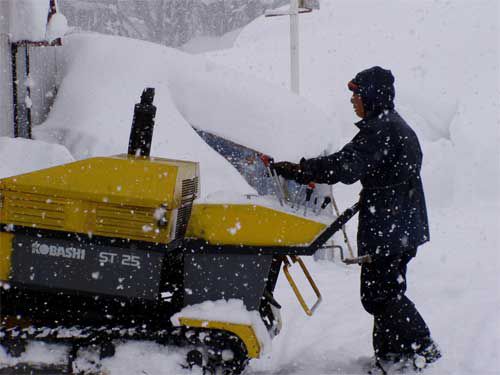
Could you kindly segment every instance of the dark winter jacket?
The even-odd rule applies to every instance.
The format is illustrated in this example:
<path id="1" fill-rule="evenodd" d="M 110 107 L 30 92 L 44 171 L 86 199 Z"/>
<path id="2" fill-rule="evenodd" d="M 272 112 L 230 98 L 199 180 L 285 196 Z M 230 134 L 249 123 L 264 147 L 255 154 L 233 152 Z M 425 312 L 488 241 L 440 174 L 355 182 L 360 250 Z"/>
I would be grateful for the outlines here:
<path id="1" fill-rule="evenodd" d="M 353 81 L 363 101 L 369 116 L 355 124 L 360 130 L 354 138 L 338 152 L 328 156 L 301 161 L 300 168 L 315 182 L 333 184 L 341 182 L 349 185 L 359 180 L 363 187 L 360 196 L 360 205 L 358 235 L 358 252 L 359 256 L 367 254 L 385 256 L 399 254 L 412 250 L 429 240 L 428 221 L 423 188 L 420 173 L 422 161 L 422 153 L 416 134 L 394 109 L 393 100 L 394 96 L 393 77 L 390 71 L 375 67 L 359 73 Z"/>
<path id="2" fill-rule="evenodd" d="M 418 140 L 414 132 L 399 115 L 396 111 L 392 110 L 377 116 L 362 120 L 356 124 L 360 130 L 354 138 L 338 152 L 331 155 L 302 161 L 301 168 L 311 172 L 315 182 L 333 184 L 339 182 L 350 184 L 360 180 L 363 188 L 360 194 L 360 205 L 358 235 L 358 254 L 385 255 L 397 254 L 418 246 L 429 240 L 428 224 L 424 193 L 420 174 L 422 154 Z"/>

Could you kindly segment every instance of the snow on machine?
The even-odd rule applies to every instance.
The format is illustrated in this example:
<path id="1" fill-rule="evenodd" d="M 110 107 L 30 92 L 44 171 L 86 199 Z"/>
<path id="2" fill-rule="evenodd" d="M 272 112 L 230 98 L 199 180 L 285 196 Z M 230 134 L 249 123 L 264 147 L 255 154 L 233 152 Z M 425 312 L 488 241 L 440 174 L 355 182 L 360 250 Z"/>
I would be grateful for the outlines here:
<path id="1" fill-rule="evenodd" d="M 281 323 L 278 303 L 272 295 L 282 268 L 307 314 L 312 314 L 322 297 L 299 256 L 312 255 L 357 212 L 355 207 L 349 209 L 328 226 L 308 218 L 254 204 L 195 204 L 199 189 L 199 170 L 196 162 L 163 159 L 149 156 L 155 113 L 153 89 L 146 89 L 135 109 L 128 154 L 106 157 L 96 157 L 0 180 L 0 344 L 12 357 L 21 356 L 30 340 L 68 343 L 68 372 L 73 371 L 73 362 L 81 348 L 91 347 L 99 349 L 101 358 L 113 356 L 116 340 L 152 340 L 160 343 L 187 347 L 187 365 L 198 365 L 211 372 L 221 369 L 227 373 L 240 373 L 251 359 L 261 355 L 265 341 L 279 332 Z M 293 263 L 299 263 L 319 299 L 313 307 L 307 306 L 287 270 Z M 237 301 L 259 319 L 235 320 L 228 314 L 217 314 L 217 305 Z M 210 316 L 197 315 L 195 307 L 212 300 L 214 308 Z"/>

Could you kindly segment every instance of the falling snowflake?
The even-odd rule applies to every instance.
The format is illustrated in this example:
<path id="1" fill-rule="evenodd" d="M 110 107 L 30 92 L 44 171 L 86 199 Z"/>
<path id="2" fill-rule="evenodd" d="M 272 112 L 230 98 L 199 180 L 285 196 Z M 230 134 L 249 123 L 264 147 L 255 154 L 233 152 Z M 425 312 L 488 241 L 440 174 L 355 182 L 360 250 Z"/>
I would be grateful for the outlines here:
<path id="1" fill-rule="evenodd" d="M 236 222 L 235 226 L 227 229 L 227 230 L 230 234 L 234 236 L 242 227 L 240 221 Z"/>

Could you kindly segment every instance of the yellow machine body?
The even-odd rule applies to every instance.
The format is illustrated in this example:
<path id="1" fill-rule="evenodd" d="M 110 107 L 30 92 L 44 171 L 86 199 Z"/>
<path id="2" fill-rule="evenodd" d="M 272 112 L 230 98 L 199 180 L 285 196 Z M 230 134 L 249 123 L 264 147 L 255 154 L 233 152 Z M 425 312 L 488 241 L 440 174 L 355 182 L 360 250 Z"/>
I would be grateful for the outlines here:
<path id="1" fill-rule="evenodd" d="M 254 330 L 251 325 L 232 323 L 220 321 L 216 321 L 195 319 L 181 317 L 179 320 L 181 326 L 193 327 L 228 331 L 233 333 L 240 338 L 245 345 L 249 358 L 259 358 L 261 353 L 261 346 Z"/>
<path id="2" fill-rule="evenodd" d="M 198 163 L 158 158 L 140 157 L 125 155 L 108 157 L 96 157 L 8 178 L 0 180 L 0 223 L 5 226 L 11 225 L 42 229 L 128 239 L 167 244 L 173 240 L 184 236 L 193 201 L 196 197 L 199 190 L 198 181 L 199 170 Z M 12 236 L 5 232 L 0 234 L 0 280 L 5 280 L 9 270 Z"/>
<path id="3" fill-rule="evenodd" d="M 296 246 L 309 244 L 326 228 L 325 224 L 295 215 L 261 206 L 250 204 L 195 204 L 192 212 L 187 231 L 186 237 L 202 239 L 213 245 L 281 246 Z"/>
<path id="4" fill-rule="evenodd" d="M 10 273 L 11 262 L 12 244 L 13 235 L 9 233 L 4 232 L 0 232 L 0 281 L 7 281 Z"/>
<path id="5" fill-rule="evenodd" d="M 252 203 L 234 204 L 193 204 L 199 190 L 199 169 L 197 163 L 156 158 L 119 155 L 110 157 L 97 157 L 7 178 L 0 179 L 0 224 L 5 228 L 0 233 L 0 281 L 8 281 L 10 276 L 14 234 L 9 231 L 9 227 L 17 231 L 18 227 L 113 238 L 134 240 L 167 245 L 172 241 L 186 237 L 205 241 L 210 245 L 223 245 L 249 247 L 261 246 L 287 249 L 293 246 L 307 246 L 325 230 L 325 224 L 303 217 Z M 183 318 L 179 320 L 182 326 L 204 328 L 231 332 L 240 338 L 245 345 L 249 358 L 259 358 L 262 349 L 252 325 L 235 324 L 222 321 L 211 321 Z"/>

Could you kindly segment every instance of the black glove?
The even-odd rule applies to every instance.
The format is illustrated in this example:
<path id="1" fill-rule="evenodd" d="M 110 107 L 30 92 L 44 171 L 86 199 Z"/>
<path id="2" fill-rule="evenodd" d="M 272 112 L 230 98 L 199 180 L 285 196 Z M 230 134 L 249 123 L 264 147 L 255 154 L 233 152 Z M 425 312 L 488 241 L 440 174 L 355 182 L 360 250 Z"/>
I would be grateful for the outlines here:
<path id="1" fill-rule="evenodd" d="M 300 166 L 297 164 L 285 161 L 280 162 L 272 163 L 271 168 L 275 170 L 277 174 L 289 180 L 294 180 L 300 169 Z"/>
<path id="2" fill-rule="evenodd" d="M 294 180 L 301 184 L 307 184 L 313 180 L 313 177 L 311 173 L 303 169 L 299 164 L 284 161 L 282 162 L 273 163 L 271 167 L 275 170 L 277 174 L 289 180 Z"/>

